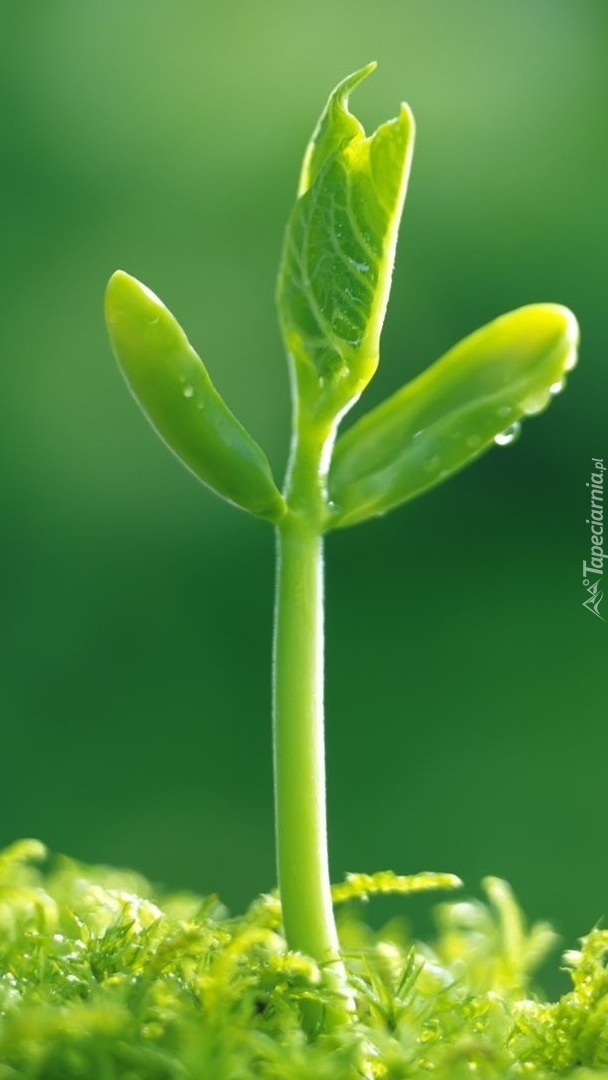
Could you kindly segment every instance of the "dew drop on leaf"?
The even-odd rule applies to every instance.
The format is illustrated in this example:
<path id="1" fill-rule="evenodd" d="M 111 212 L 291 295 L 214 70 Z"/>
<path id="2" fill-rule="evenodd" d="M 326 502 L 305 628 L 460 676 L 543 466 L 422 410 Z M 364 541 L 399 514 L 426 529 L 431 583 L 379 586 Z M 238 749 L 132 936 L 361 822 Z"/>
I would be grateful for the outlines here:
<path id="1" fill-rule="evenodd" d="M 497 446 L 504 446 L 509 445 L 517 439 L 521 430 L 521 426 L 519 422 L 515 422 L 493 438 Z"/>
<path id="2" fill-rule="evenodd" d="M 545 409 L 550 399 L 550 389 L 543 388 L 531 395 L 522 402 L 522 408 L 526 415 L 535 415 Z"/>

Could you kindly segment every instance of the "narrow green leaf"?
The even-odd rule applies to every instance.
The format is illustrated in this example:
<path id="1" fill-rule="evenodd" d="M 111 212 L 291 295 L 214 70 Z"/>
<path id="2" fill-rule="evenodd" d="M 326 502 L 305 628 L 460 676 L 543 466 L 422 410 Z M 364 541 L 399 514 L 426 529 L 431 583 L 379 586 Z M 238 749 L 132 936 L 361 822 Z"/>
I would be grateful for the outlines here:
<path id="1" fill-rule="evenodd" d="M 146 286 L 122 271 L 117 271 L 109 281 L 106 296 L 106 318 L 113 349 L 122 372 L 136 400 L 160 436 L 183 463 L 202 481 L 227 500 L 273 522 L 281 518 L 284 508 L 283 499 L 274 482 L 264 453 L 230 411 L 214 387 L 204 366 L 172 314 Z"/>
<path id="2" fill-rule="evenodd" d="M 331 893 L 333 904 L 341 903 L 353 899 L 367 900 L 370 894 L 409 894 L 434 890 L 459 888 L 463 884 L 460 878 L 451 873 L 423 872 L 412 875 L 400 875 L 388 870 L 370 874 L 360 873 L 349 873 L 343 883 L 332 885 Z"/>
<path id="3" fill-rule="evenodd" d="M 287 228 L 277 290 L 280 321 L 293 372 L 298 402 L 310 414 L 332 420 L 345 411 L 357 398 L 377 368 L 380 334 L 388 300 L 399 222 L 405 196 L 413 146 L 414 122 L 408 107 L 403 105 L 398 116 L 384 123 L 369 137 L 348 108 L 349 93 L 376 67 L 373 63 L 345 79 L 333 92 L 315 130 L 305 156 L 298 191 L 298 197 Z"/>
<path id="4" fill-rule="evenodd" d="M 576 365 L 579 326 L 571 312 L 560 305 L 540 304 L 523 307 L 499 318 L 464 339 L 435 364 L 353 425 L 336 443 L 329 475 L 329 495 L 336 508 L 329 528 L 354 524 L 384 512 L 430 489 L 496 444 L 505 446 L 517 436 L 521 419 L 542 411 L 564 386 L 566 373 Z"/>

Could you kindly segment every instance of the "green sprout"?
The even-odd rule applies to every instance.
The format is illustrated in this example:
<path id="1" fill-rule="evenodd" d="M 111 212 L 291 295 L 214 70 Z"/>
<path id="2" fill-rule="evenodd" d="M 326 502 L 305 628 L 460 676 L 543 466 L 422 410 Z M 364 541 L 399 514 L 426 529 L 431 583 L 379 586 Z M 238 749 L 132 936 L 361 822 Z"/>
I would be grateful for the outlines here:
<path id="1" fill-rule="evenodd" d="M 524 418 L 544 410 L 575 363 L 579 328 L 569 309 L 548 302 L 524 307 L 500 317 L 464 339 L 428 369 L 337 437 L 340 423 L 370 381 L 378 365 L 381 331 L 388 301 L 399 225 L 412 158 L 415 122 L 407 105 L 369 136 L 348 107 L 350 93 L 376 66 L 371 64 L 345 79 L 331 94 L 306 151 L 294 207 L 286 231 L 277 289 L 279 317 L 289 362 L 293 407 L 292 441 L 283 491 L 275 484 L 266 455 L 229 410 L 175 318 L 148 288 L 121 270 L 114 274 L 107 288 L 106 317 L 114 351 L 131 391 L 158 433 L 185 465 L 219 495 L 271 523 L 276 529 L 278 558 L 273 667 L 273 721 L 276 833 L 279 890 L 287 945 L 324 965 L 337 990 L 345 984 L 329 880 L 326 818 L 323 687 L 323 535 L 380 515 L 437 485 L 493 446 L 512 442 Z"/>

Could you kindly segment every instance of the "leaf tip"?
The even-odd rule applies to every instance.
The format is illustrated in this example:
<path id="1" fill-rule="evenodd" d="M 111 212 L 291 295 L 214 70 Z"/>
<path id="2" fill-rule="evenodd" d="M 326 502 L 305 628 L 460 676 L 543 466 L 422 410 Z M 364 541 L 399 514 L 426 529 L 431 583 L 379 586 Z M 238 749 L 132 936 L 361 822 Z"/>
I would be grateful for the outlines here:
<path id="1" fill-rule="evenodd" d="M 144 304 L 154 308 L 164 310 L 165 306 L 156 294 L 147 286 L 125 271 L 118 269 L 111 276 L 106 287 L 105 302 L 106 317 L 109 323 L 115 323 L 124 312 L 125 308 L 129 308 L 136 304 L 140 306 Z"/>
<path id="2" fill-rule="evenodd" d="M 561 330 L 560 339 L 563 345 L 565 368 L 568 371 L 575 367 L 578 359 L 578 349 L 580 341 L 580 328 L 577 318 L 570 309 L 563 305 L 552 303 L 547 303 L 540 306 L 547 312 L 547 316 L 553 319 L 557 329 Z"/>
<path id="3" fill-rule="evenodd" d="M 378 65 L 378 61 L 372 60 L 360 70 L 361 75 L 362 79 L 366 77 L 377 69 Z"/>
<path id="4" fill-rule="evenodd" d="M 108 281 L 106 288 L 105 297 L 106 309 L 113 307 L 116 302 L 122 297 L 136 279 L 121 269 L 117 269 L 111 276 Z"/>
<path id="5" fill-rule="evenodd" d="M 373 61 L 342 79 L 332 91 L 314 130 L 304 158 L 298 188 L 298 197 L 303 196 L 312 185 L 322 166 L 327 160 L 343 143 L 356 138 L 364 139 L 365 135 L 364 127 L 349 109 L 349 98 L 353 90 L 377 68 L 377 62 Z"/>
<path id="6" fill-rule="evenodd" d="M 136 278 L 122 270 L 117 270 L 110 278 L 106 289 L 104 310 L 107 328 L 116 357 L 121 367 L 129 360 L 133 361 L 142 348 L 155 349 L 170 339 L 186 337 L 163 302 L 151 289 Z"/>
<path id="7" fill-rule="evenodd" d="M 347 101 L 350 93 L 365 79 L 376 70 L 378 66 L 378 62 L 374 60 L 345 77 L 337 86 L 333 92 L 332 97 L 339 97 L 343 100 Z"/>
<path id="8" fill-rule="evenodd" d="M 510 320 L 512 332 L 528 345 L 529 360 L 542 357 L 543 353 L 551 355 L 558 370 L 565 374 L 571 371 L 577 364 L 580 333 L 578 321 L 572 311 L 565 306 L 557 303 L 544 302 L 528 305 L 504 316 L 503 320 Z"/>
<path id="9" fill-rule="evenodd" d="M 412 110 L 408 103 L 401 101 L 399 113 L 397 119 L 398 122 L 411 131 L 414 136 L 416 127 L 415 118 Z"/>

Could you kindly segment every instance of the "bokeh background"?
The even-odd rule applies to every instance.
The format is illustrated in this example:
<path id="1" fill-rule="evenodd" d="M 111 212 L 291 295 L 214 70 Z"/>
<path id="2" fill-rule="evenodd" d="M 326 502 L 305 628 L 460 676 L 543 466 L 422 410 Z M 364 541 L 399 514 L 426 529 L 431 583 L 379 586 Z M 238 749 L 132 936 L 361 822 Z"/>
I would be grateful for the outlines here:
<path id="1" fill-rule="evenodd" d="M 328 738 L 331 860 L 335 880 L 351 869 L 449 870 L 461 873 L 473 893 L 486 872 L 509 878 L 531 917 L 552 918 L 568 943 L 608 913 L 606 625 L 583 608 L 582 559 L 589 554 L 587 489 L 592 455 L 608 458 L 606 344 L 608 8 L 602 0 L 328 0 L 209 3 L 192 0 L 56 0 L 42 5 L 3 4 L 0 52 L 1 424 L 3 492 L 0 542 L 2 586 L 0 841 L 31 834 L 83 860 L 134 866 L 166 886 L 219 892 L 234 912 L 274 882 L 269 677 L 274 545 L 270 529 L 209 495 L 170 456 L 138 413 L 111 358 L 101 316 L 104 281 L 118 265 L 146 281 L 172 308 L 205 358 L 216 384 L 283 474 L 289 427 L 288 385 L 273 305 L 275 270 L 305 142 L 331 87 L 347 73 L 376 58 L 380 67 L 352 102 L 366 125 L 375 125 L 408 99 L 418 120 L 418 140 L 379 372 L 357 412 L 382 399 L 466 333 L 509 308 L 535 300 L 556 300 L 574 308 L 583 329 L 582 365 L 546 415 L 527 424 L 516 447 L 495 451 L 442 488 L 388 518 L 331 536 L 327 546 Z M 370 917 L 381 920 L 397 909 L 379 899 Z"/>

